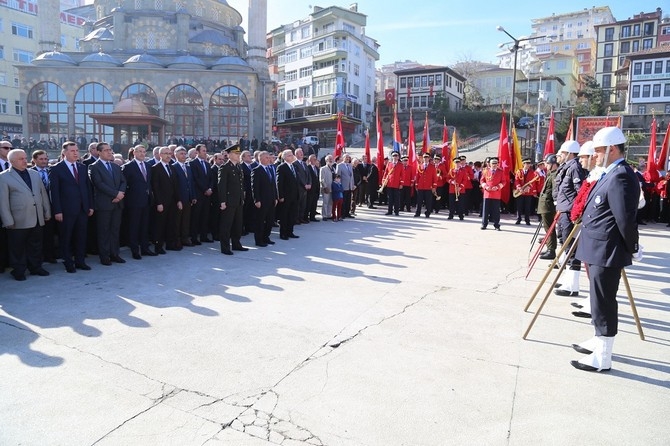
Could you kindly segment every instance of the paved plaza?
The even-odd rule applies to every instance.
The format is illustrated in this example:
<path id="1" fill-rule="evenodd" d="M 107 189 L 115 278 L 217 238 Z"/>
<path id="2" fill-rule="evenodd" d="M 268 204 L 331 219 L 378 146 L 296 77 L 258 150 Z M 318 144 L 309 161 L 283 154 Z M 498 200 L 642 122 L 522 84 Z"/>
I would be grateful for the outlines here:
<path id="1" fill-rule="evenodd" d="M 521 338 L 533 315 L 522 310 L 547 268 L 545 260 L 524 280 L 534 226 L 515 226 L 510 215 L 503 220 L 502 231 L 481 231 L 478 217 L 449 221 L 443 213 L 426 218 L 384 216 L 382 209 L 362 209 L 354 221 L 309 223 L 295 227 L 300 239 L 284 241 L 274 234 L 275 246 L 254 248 L 252 235 L 242 239 L 251 250 L 224 257 L 214 243 L 135 261 L 122 249 L 127 264 L 106 267 L 89 257 L 93 270 L 67 274 L 62 265 L 46 265 L 53 275 L 16 282 L 6 273 L 0 277 L 0 445 L 328 445 L 332 446 L 445 445 L 667 445 L 670 437 L 670 300 L 669 271 L 670 234 L 663 224 L 641 227 L 641 241 L 647 256 L 627 270 L 647 340 L 639 340 L 623 287 L 620 291 L 620 334 L 616 337 L 612 372 L 596 374 L 573 370 L 568 361 L 581 357 L 569 345 L 589 338 L 593 332 L 588 320 L 572 317 L 571 299 L 552 295 L 526 341 Z M 582 275 L 582 296 L 589 282 Z"/>

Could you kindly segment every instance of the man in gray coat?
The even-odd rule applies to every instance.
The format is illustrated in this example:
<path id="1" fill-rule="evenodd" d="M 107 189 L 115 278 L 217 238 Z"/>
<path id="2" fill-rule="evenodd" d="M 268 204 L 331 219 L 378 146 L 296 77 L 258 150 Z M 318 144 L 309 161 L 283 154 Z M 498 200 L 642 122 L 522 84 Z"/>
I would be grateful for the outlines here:
<path id="1" fill-rule="evenodd" d="M 46 276 L 50 275 L 42 266 L 42 229 L 44 225 L 51 217 L 51 208 L 46 190 L 37 171 L 27 168 L 27 156 L 24 150 L 14 149 L 8 152 L 8 160 L 11 167 L 0 174 L 0 218 L 8 233 L 8 246 L 10 265 L 13 269 L 12 274 L 17 281 L 26 280 L 25 271 L 27 268 L 32 275 Z"/>
<path id="2" fill-rule="evenodd" d="M 355 188 L 354 175 L 353 176 L 352 157 L 348 154 L 343 154 L 344 162 L 337 164 L 335 174 L 340 175 L 344 193 L 344 198 L 342 211 L 344 218 L 354 218 L 351 214 L 351 205 L 352 193 Z"/>

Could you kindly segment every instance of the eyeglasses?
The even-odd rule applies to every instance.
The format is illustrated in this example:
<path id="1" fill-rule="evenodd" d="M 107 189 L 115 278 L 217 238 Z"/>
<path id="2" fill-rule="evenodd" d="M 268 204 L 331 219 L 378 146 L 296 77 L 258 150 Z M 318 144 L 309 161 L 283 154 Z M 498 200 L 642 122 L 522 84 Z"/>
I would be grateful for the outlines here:
<path id="1" fill-rule="evenodd" d="M 13 147 L 9 146 L 0 146 L 0 149 L 5 149 L 10 150 L 14 149 Z"/>

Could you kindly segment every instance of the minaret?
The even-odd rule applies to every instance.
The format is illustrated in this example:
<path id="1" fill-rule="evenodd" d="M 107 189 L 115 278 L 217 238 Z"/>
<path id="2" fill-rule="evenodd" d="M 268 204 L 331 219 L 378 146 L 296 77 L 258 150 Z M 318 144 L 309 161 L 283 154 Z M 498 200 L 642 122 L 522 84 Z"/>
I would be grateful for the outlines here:
<path id="1" fill-rule="evenodd" d="M 39 53 L 41 54 L 45 52 L 54 51 L 55 48 L 60 47 L 60 38 L 61 34 L 60 25 L 60 16 L 59 1 L 47 0 L 38 0 L 38 22 L 39 26 L 38 37 Z"/>
<path id="2" fill-rule="evenodd" d="M 267 34 L 267 0 L 249 0 L 248 19 L 248 42 L 247 61 L 252 68 L 257 72 L 261 80 L 269 80 L 268 62 L 266 57 L 267 49 L 266 32 Z"/>

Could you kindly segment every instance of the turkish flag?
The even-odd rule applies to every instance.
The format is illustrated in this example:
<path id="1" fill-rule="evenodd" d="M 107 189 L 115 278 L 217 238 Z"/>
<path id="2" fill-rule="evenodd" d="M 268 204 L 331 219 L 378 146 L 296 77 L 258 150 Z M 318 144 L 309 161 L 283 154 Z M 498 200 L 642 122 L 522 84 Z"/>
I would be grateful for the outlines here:
<path id="1" fill-rule="evenodd" d="M 391 88 L 392 89 L 386 89 L 385 92 L 385 102 L 388 107 L 392 107 L 395 102 L 395 89 Z"/>

